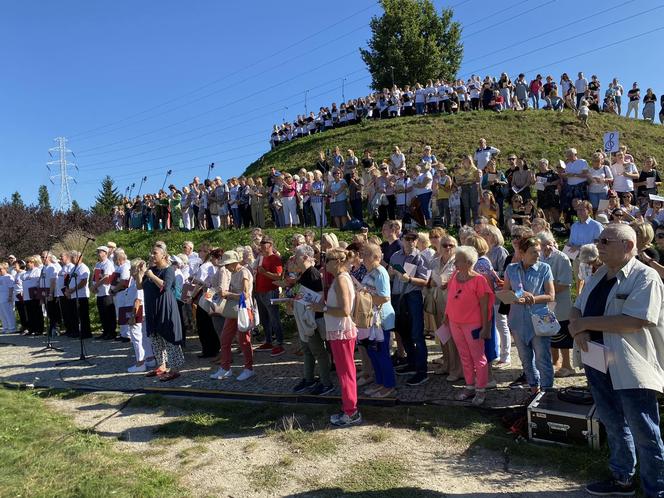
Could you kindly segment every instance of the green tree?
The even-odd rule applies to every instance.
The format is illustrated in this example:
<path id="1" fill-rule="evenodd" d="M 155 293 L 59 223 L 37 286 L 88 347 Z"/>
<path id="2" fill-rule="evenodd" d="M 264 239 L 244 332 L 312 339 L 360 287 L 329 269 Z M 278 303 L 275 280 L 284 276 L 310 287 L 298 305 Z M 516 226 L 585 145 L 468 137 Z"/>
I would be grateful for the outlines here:
<path id="1" fill-rule="evenodd" d="M 72 200 L 72 203 L 70 208 L 70 212 L 73 213 L 82 213 L 83 211 L 79 204 L 76 200 Z"/>
<path id="2" fill-rule="evenodd" d="M 460 66 L 463 53 L 463 46 L 460 40 L 461 34 L 461 27 L 459 23 L 452 20 L 453 12 L 451 8 L 445 8 L 438 14 L 431 0 L 381 0 L 384 13 L 379 17 L 373 17 L 370 23 L 372 36 L 367 49 L 360 48 L 361 56 L 372 76 L 372 87 L 376 90 L 391 87 L 393 83 L 401 87 L 419 82 L 425 84 L 427 80 L 443 79 L 447 81 L 453 81 Z"/>
<path id="3" fill-rule="evenodd" d="M 40 185 L 38 191 L 38 207 L 40 211 L 51 211 L 52 209 L 50 203 L 50 198 L 47 186 L 45 185 Z"/>
<path id="4" fill-rule="evenodd" d="M 101 188 L 96 198 L 96 202 L 92 208 L 93 213 L 101 215 L 108 215 L 112 213 L 113 207 L 119 205 L 122 199 L 118 191 L 115 186 L 113 179 L 107 175 L 102 181 Z"/>
<path id="5" fill-rule="evenodd" d="M 11 206 L 21 208 L 25 207 L 24 203 L 20 194 L 17 190 L 12 194 L 11 199 Z"/>

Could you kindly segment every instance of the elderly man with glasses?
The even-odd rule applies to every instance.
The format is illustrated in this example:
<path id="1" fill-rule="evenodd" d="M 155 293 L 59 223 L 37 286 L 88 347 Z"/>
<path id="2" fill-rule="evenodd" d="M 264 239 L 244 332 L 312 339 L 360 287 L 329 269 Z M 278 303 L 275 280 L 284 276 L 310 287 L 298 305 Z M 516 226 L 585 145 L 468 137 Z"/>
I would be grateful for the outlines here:
<path id="1" fill-rule="evenodd" d="M 586 282 L 571 311 L 569 331 L 581 349 L 587 352 L 590 342 L 602 344 L 606 360 L 606 371 L 585 365 L 586 374 L 599 416 L 606 429 L 610 454 L 609 465 L 612 475 L 612 479 L 587 485 L 586 491 L 593 495 L 615 495 L 629 496 L 635 494 L 636 486 L 634 479 L 638 451 L 641 482 L 645 496 L 664 497 L 664 447 L 659 426 L 660 420 L 657 397 L 664 389 L 664 311 L 662 305 L 664 286 L 658 273 L 636 259 L 636 232 L 627 225 L 608 225 L 597 241 L 600 257 L 604 264 Z"/>

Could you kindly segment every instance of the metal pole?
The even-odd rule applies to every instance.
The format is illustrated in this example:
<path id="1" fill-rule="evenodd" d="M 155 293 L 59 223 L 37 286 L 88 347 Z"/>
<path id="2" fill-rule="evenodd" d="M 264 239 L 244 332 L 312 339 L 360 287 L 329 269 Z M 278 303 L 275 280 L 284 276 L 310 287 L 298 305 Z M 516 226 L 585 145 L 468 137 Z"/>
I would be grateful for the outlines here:
<path id="1" fill-rule="evenodd" d="M 342 103 L 345 103 L 345 82 L 346 78 L 343 78 L 342 81 Z"/>
<path id="2" fill-rule="evenodd" d="M 135 189 L 135 183 L 132 183 L 129 191 L 129 196 L 130 200 L 133 192 L 134 187 Z"/>
<path id="3" fill-rule="evenodd" d="M 142 185 L 147 181 L 147 176 L 144 176 L 141 181 L 137 195 L 140 195 L 142 189 Z"/>
<path id="4" fill-rule="evenodd" d="M 309 90 L 305 90 L 304 107 L 305 105 L 305 116 L 308 116 L 309 112 L 308 114 L 307 98 Z"/>
<path id="5" fill-rule="evenodd" d="M 394 66 L 390 66 L 391 70 L 392 87 L 393 85 L 393 88 L 395 84 L 394 75 Z"/>
<path id="6" fill-rule="evenodd" d="M 168 177 L 171 175 L 172 171 L 173 170 L 168 170 L 166 173 L 166 175 L 163 183 L 162 186 L 161 190 L 163 190 Z"/>
<path id="7" fill-rule="evenodd" d="M 209 179 L 211 171 L 214 168 L 215 164 L 213 162 L 209 164 L 208 167 L 207 179 Z"/>

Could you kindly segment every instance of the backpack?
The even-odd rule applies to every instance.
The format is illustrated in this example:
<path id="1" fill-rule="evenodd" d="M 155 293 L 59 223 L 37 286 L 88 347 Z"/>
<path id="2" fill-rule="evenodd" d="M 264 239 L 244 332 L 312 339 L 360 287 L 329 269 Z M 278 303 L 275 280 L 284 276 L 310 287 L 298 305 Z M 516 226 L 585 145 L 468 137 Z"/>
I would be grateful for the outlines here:
<path id="1" fill-rule="evenodd" d="M 356 292 L 353 314 L 353 321 L 357 328 L 367 328 L 371 327 L 373 315 L 373 302 L 371 294 L 361 290 Z"/>

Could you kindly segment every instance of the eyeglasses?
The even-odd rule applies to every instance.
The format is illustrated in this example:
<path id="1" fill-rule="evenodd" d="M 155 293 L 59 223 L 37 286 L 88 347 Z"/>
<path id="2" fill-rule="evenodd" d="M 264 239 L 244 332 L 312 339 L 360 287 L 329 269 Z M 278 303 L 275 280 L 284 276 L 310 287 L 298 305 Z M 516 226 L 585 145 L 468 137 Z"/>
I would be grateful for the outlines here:
<path id="1" fill-rule="evenodd" d="M 450 249 L 448 248 L 453 248 L 456 246 L 453 244 L 441 244 L 441 247 L 443 248 Z"/>
<path id="2" fill-rule="evenodd" d="M 607 245 L 612 242 L 624 242 L 627 240 L 623 239 L 612 239 L 604 238 L 595 239 L 595 241 L 596 245 L 598 243 L 602 245 Z"/>
<path id="3" fill-rule="evenodd" d="M 518 158 L 514 157 L 509 157 L 508 160 L 510 161 L 514 161 Z"/>

